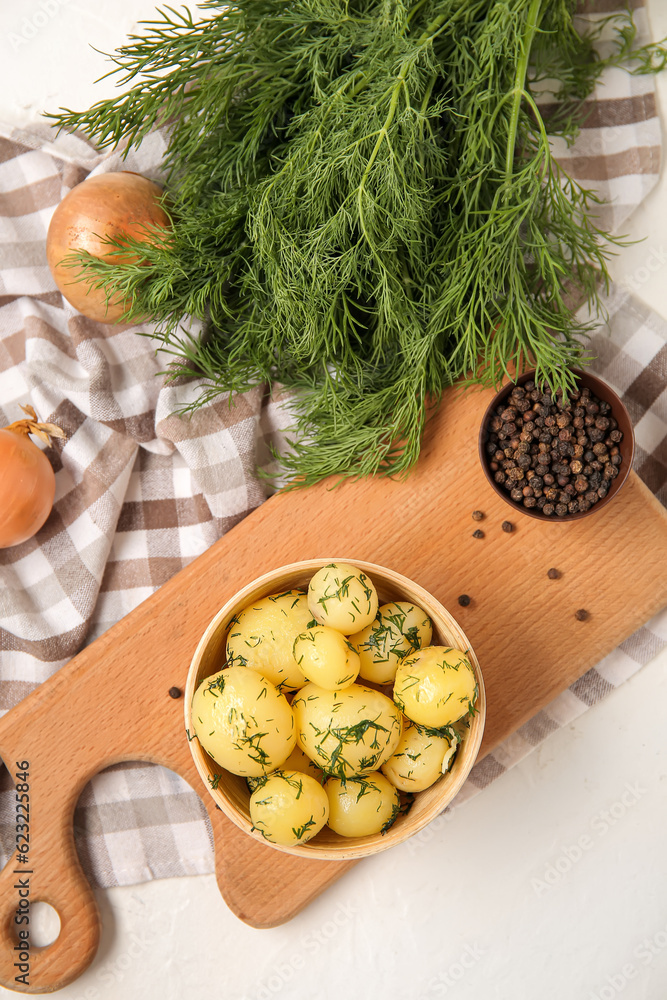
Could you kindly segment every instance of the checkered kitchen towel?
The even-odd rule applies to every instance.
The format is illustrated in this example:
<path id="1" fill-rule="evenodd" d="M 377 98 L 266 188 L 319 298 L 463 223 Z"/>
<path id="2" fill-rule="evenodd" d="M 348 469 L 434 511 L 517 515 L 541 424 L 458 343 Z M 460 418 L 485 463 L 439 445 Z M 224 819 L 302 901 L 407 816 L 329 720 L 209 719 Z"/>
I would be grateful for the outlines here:
<path id="1" fill-rule="evenodd" d="M 190 422 L 172 414 L 196 389 L 196 383 L 166 388 L 157 375 L 165 363 L 135 327 L 103 327 L 76 314 L 55 289 L 46 264 L 43 246 L 51 214 L 65 193 L 89 172 L 120 169 L 118 155 L 100 156 L 80 139 L 15 133 L 0 144 L 0 424 L 20 417 L 19 402 L 33 405 L 41 419 L 59 423 L 68 435 L 51 453 L 58 480 L 53 516 L 34 540 L 0 553 L 0 712 L 9 710 L 85 645 L 138 604 L 265 499 L 253 469 L 266 458 L 266 438 L 279 442 L 285 412 L 258 389 L 236 400 L 231 410 L 225 399 L 198 412 Z M 118 765 L 96 776 L 83 793 L 74 819 L 77 844 L 86 873 L 97 885 L 129 884 L 155 878 L 212 871 L 213 861 L 209 824 L 199 797 L 182 779 L 160 767 L 138 763 Z M 575 146 L 555 148 L 574 176 L 610 200 L 603 222 L 617 233 L 658 178 L 661 139 L 651 78 L 630 76 L 619 70 L 611 72 L 588 105 L 586 123 Z M 667 502 L 667 325 L 623 290 L 617 288 L 606 301 L 610 322 L 593 337 L 594 368 L 621 393 L 635 421 L 638 473 L 663 502 Z M 475 768 L 458 801 L 474 795 L 556 729 L 575 718 L 652 658 L 667 642 L 667 615 L 648 623 Z M 124 166 L 159 180 L 164 140 L 155 133 Z M 0 790 L 0 850 L 4 862 L 13 843 L 13 798 L 6 770 Z M 637 23 L 645 29 L 643 10 L 635 10 Z M 609 9 L 608 2 L 596 0 L 596 9 Z"/>

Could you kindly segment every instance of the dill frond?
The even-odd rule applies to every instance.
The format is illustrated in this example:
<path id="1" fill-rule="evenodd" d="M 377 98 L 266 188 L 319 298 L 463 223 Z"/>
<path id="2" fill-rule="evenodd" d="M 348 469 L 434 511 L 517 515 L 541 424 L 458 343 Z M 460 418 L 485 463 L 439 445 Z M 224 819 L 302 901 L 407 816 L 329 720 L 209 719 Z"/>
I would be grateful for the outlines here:
<path id="1" fill-rule="evenodd" d="M 667 60 L 663 45 L 637 47 L 631 14 L 579 24 L 573 0 L 243 0 L 230 5 L 208 0 L 198 21 L 185 9 L 166 8 L 112 57 L 121 85 L 132 84 L 130 91 L 80 114 L 66 110 L 54 117 L 62 128 L 83 130 L 102 147 L 138 143 L 153 127 L 169 123 L 168 192 L 174 232 L 161 243 L 133 245 L 140 263 L 112 259 L 104 262 L 79 254 L 87 275 L 132 302 L 124 321 L 152 317 L 161 346 L 174 355 L 173 378 L 196 371 L 208 381 L 195 407 L 216 396 L 274 380 L 296 391 L 294 444 L 284 463 L 303 485 L 331 476 L 404 475 L 417 459 L 430 400 L 458 379 L 496 384 L 513 369 L 533 365 L 552 389 L 572 387 L 571 365 L 582 360 L 588 328 L 576 322 L 569 306 L 574 288 L 595 310 L 616 240 L 593 224 L 596 196 L 576 183 L 552 159 L 549 136 L 574 137 L 583 102 L 606 67 L 624 64 L 633 72 L 657 72 Z M 599 36 L 611 19 L 616 34 L 609 56 L 598 55 Z M 188 315 L 205 322 L 207 333 L 201 340 L 182 331 Z M 549 87 L 558 110 L 543 118 L 539 106 Z"/>

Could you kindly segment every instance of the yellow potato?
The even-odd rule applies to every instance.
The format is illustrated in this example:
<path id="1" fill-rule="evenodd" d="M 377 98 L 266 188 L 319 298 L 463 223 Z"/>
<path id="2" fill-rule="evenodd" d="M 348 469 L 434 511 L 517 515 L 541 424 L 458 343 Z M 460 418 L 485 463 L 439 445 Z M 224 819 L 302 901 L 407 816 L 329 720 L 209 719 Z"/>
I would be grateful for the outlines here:
<path id="1" fill-rule="evenodd" d="M 198 686 L 192 701 L 192 722 L 201 746 L 220 765 L 235 774 L 246 776 L 259 776 L 275 770 L 289 757 L 296 743 L 294 714 L 287 700 L 267 678 L 256 672 L 242 667 L 228 667 L 206 679 Z"/>
<path id="2" fill-rule="evenodd" d="M 328 826 L 342 837 L 363 837 L 389 830 L 396 818 L 400 808 L 400 799 L 398 791 L 382 774 L 376 771 L 364 777 L 347 779 L 331 778 L 324 784 L 329 804 Z"/>
<path id="3" fill-rule="evenodd" d="M 311 579 L 308 590 L 308 605 L 312 615 L 318 623 L 332 627 L 347 635 L 361 631 L 374 620 L 378 606 L 378 600 L 374 585 L 365 573 L 352 565 L 344 563 L 331 563 L 321 568 Z"/>
<path id="4" fill-rule="evenodd" d="M 294 639 L 314 622 L 308 607 L 307 595 L 296 589 L 259 599 L 240 613 L 231 621 L 227 637 L 227 661 L 229 666 L 246 666 L 264 675 L 281 690 L 293 691 L 307 683 L 293 656 Z"/>
<path id="5" fill-rule="evenodd" d="M 294 749 L 285 762 L 281 765 L 280 770 L 301 772 L 309 775 L 315 778 L 320 784 L 324 784 L 325 775 L 307 755 L 302 751 L 298 745 L 295 745 Z M 246 778 L 246 782 L 251 792 L 259 786 L 263 780 L 263 776 Z"/>
<path id="6" fill-rule="evenodd" d="M 376 769 L 392 755 L 399 741 L 402 725 L 400 713 L 391 700 L 378 691 L 356 684 L 336 692 L 328 691 L 310 682 L 295 695 L 292 706 L 295 718 L 298 744 L 304 751 L 325 773 L 343 778 L 364 774 Z"/>
<path id="7" fill-rule="evenodd" d="M 293 846 L 305 843 L 318 833 L 327 822 L 329 811 L 328 795 L 315 778 L 295 770 L 279 770 L 263 779 L 250 798 L 250 814 L 254 830 L 258 831 L 268 841 L 283 846 Z"/>
<path id="8" fill-rule="evenodd" d="M 307 679 L 328 690 L 339 690 L 350 686 L 357 678 L 359 671 L 359 656 L 354 648 L 341 632 L 327 626 L 318 626 L 307 630 L 296 638 L 294 645 L 294 656 L 300 669 Z"/>
<path id="9" fill-rule="evenodd" d="M 475 675 L 465 653 L 460 650 L 444 646 L 429 646 L 406 658 L 398 667 L 394 687 L 394 701 L 410 720 L 420 725 L 432 728 L 438 728 L 452 724 L 474 709 L 478 691 Z"/>
<path id="10" fill-rule="evenodd" d="M 451 740 L 444 737 L 430 735 L 405 719 L 403 733 L 396 750 L 390 759 L 382 765 L 381 770 L 394 786 L 405 792 L 420 792 L 431 786 L 452 764 L 458 745 L 458 739 L 453 735 Z"/>
<path id="11" fill-rule="evenodd" d="M 432 637 L 432 624 L 430 618 L 421 608 L 408 602 L 391 602 L 379 607 L 375 620 L 364 629 L 350 636 L 349 640 L 360 656 L 360 675 L 366 680 L 381 684 L 385 684 L 393 681 L 399 664 L 405 657 L 420 648 L 428 646 Z"/>

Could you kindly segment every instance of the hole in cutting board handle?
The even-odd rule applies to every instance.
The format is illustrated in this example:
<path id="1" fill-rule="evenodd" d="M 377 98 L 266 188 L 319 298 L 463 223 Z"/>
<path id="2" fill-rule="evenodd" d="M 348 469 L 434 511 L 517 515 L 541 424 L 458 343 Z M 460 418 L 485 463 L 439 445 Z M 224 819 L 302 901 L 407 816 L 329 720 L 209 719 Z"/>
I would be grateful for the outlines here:
<path id="1" fill-rule="evenodd" d="M 59 913 L 50 903 L 40 900 L 35 900 L 30 907 L 30 946 L 40 949 L 45 949 L 54 943 L 59 938 L 61 927 L 61 922 Z"/>

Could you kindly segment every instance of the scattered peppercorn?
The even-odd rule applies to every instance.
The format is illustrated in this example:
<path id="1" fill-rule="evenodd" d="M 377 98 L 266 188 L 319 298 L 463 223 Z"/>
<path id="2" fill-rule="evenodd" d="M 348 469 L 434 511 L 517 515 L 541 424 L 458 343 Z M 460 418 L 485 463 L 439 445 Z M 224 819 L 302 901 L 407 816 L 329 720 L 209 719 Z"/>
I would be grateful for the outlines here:
<path id="1" fill-rule="evenodd" d="M 485 450 L 492 475 L 499 487 L 507 492 L 514 503 L 525 508 L 535 508 L 549 519 L 560 518 L 586 511 L 606 496 L 613 481 L 619 475 L 622 459 L 618 445 L 623 436 L 607 402 L 595 397 L 588 388 L 577 388 L 569 393 L 568 402 L 564 403 L 561 391 L 553 392 L 530 381 L 514 386 L 504 403 L 496 408 L 487 425 L 488 435 Z M 473 519 L 480 520 L 484 516 L 481 511 L 473 511 Z"/>
<path id="2" fill-rule="evenodd" d="M 501 526 L 503 531 L 508 533 L 512 532 L 514 527 L 512 523 L 512 522 L 507 521 L 503 521 Z"/>
<path id="3" fill-rule="evenodd" d="M 561 575 L 559 570 L 555 568 L 550 568 L 547 573 L 548 578 L 554 580 L 559 579 Z"/>
<path id="4" fill-rule="evenodd" d="M 470 596 L 466 594 L 463 594 L 458 597 L 458 602 L 460 606 L 465 607 L 469 606 L 471 602 Z"/>
<path id="5" fill-rule="evenodd" d="M 473 533 L 472 537 L 480 539 L 485 537 L 484 533 L 482 530 L 478 529 L 473 532 Z"/>
<path id="6" fill-rule="evenodd" d="M 575 618 L 579 621 L 586 621 L 589 617 L 589 612 L 584 609 L 578 609 L 575 613 Z"/>
<path id="7" fill-rule="evenodd" d="M 174 699 L 180 698 L 182 693 L 180 688 L 174 686 L 169 689 L 169 696 Z"/>

